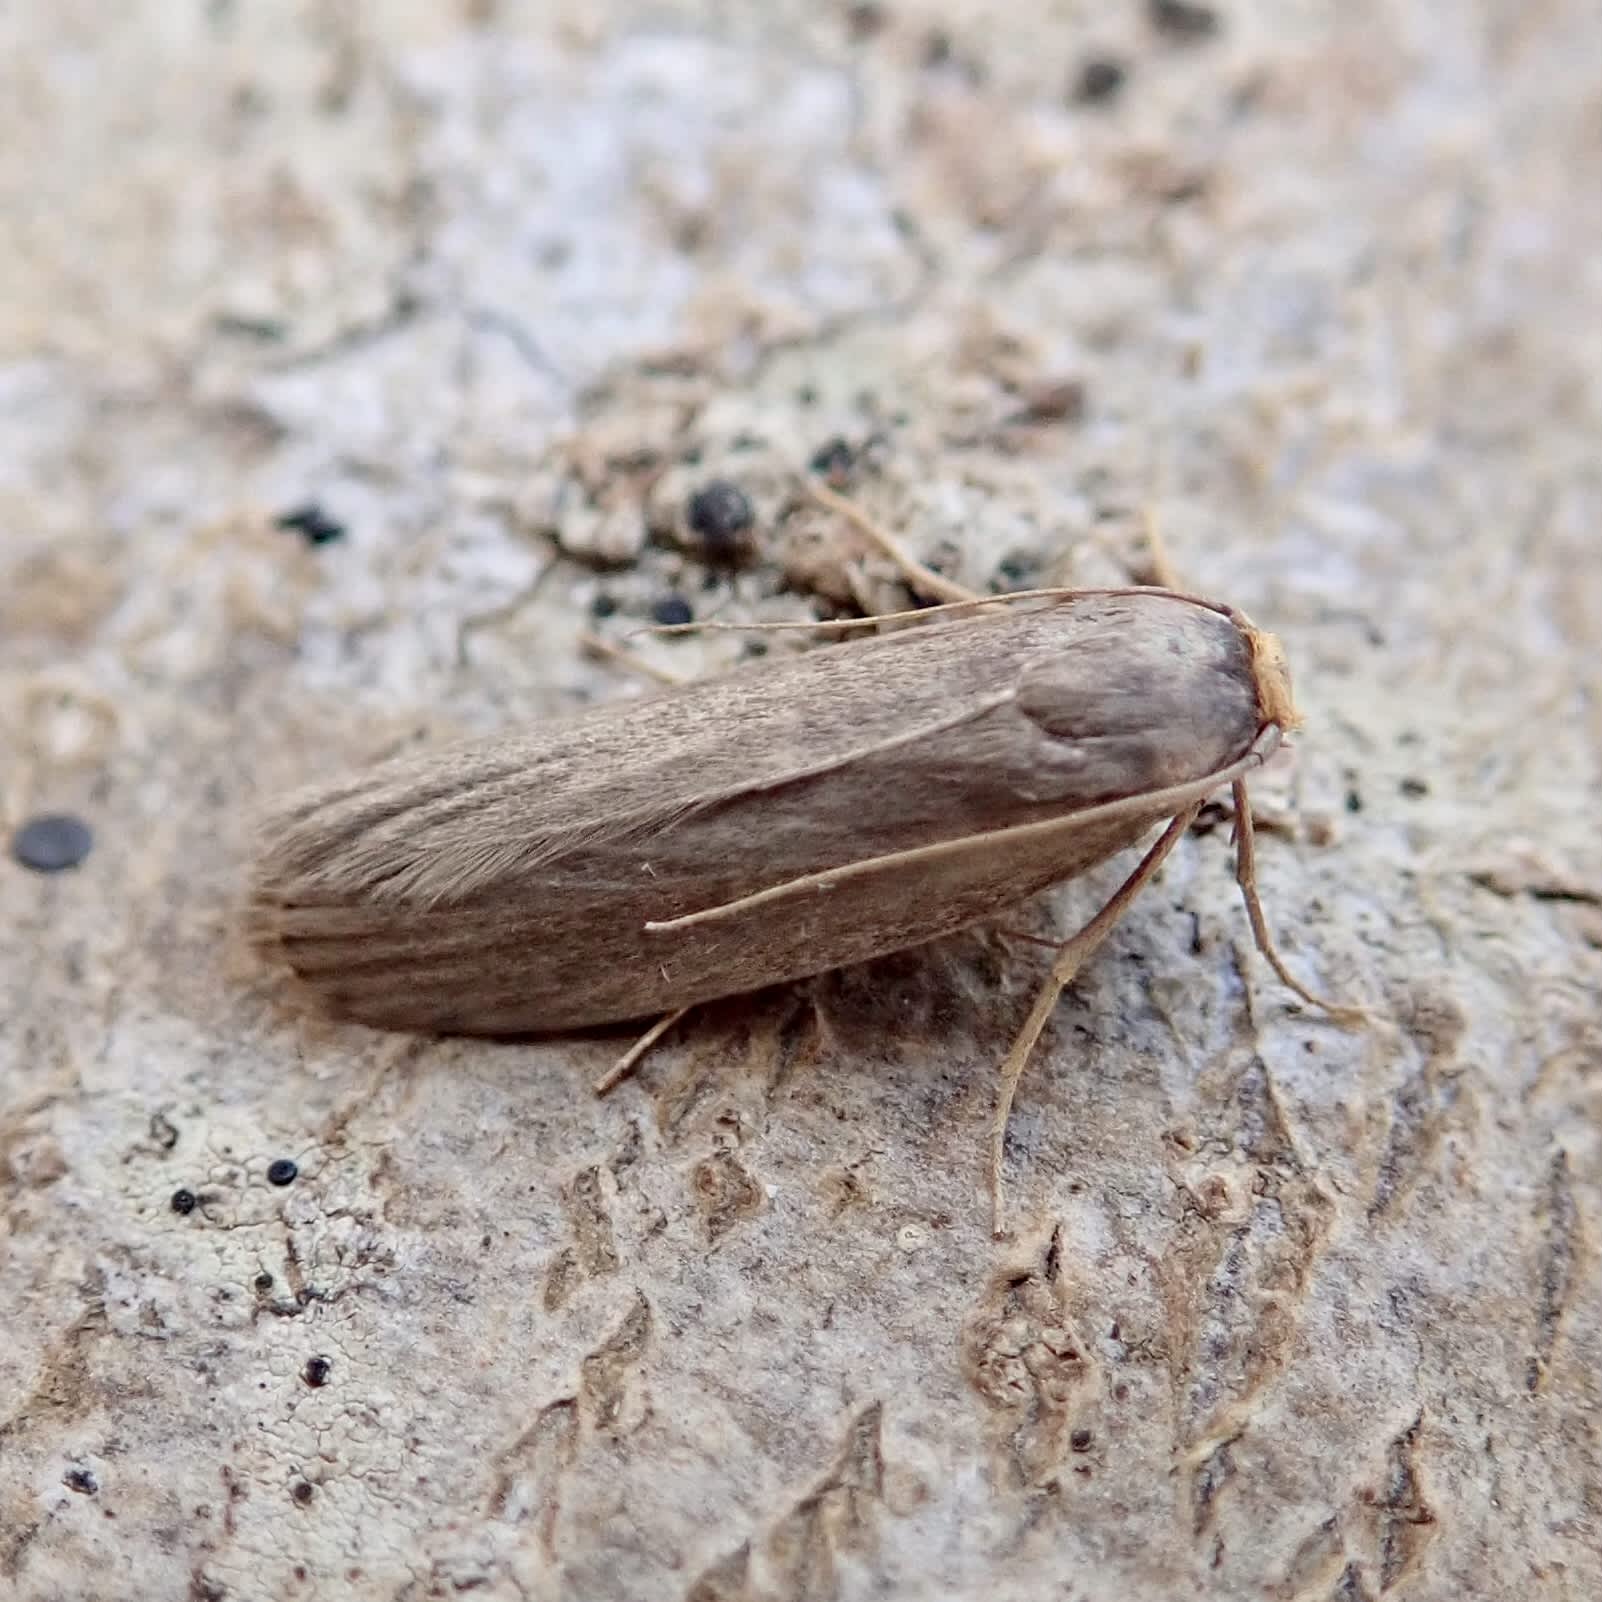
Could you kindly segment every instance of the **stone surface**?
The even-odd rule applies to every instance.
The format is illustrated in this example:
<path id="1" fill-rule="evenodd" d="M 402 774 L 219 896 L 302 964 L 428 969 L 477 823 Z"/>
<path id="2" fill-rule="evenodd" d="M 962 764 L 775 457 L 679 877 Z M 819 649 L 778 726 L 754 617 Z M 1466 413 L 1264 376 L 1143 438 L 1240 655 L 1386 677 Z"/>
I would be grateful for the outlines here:
<path id="1" fill-rule="evenodd" d="M 61 4 L 0 15 L 0 834 L 46 812 L 82 817 L 96 847 L 71 874 L 0 873 L 0 1595 L 57 1599 L 788 1598 L 1592 1598 L 1602 1593 L 1602 855 L 1597 838 L 1602 394 L 1602 26 L 1583 0 L 1222 3 L 1184 29 L 1147 8 L 612 0 Z M 586 627 L 618 642 L 670 592 L 719 619 L 809 617 L 819 602 L 904 606 L 896 575 L 795 495 L 795 471 L 818 457 L 925 561 L 971 583 L 1102 582 L 1151 570 L 1153 526 L 1190 585 L 1236 602 L 1287 640 L 1309 724 L 1261 791 L 1263 888 L 1291 966 L 1377 1014 L 1351 1034 L 1294 1005 L 1251 952 L 1222 826 L 1195 835 L 1063 1004 L 1021 1092 L 1008 1164 L 1017 1237 L 990 1242 L 979 1180 L 993 1069 L 1039 978 L 1043 953 L 994 931 L 696 1016 L 605 1103 L 585 1091 L 615 1039 L 495 1046 L 379 1037 L 302 1018 L 239 950 L 232 924 L 249 807 L 283 785 L 436 736 L 543 717 L 640 686 L 580 647 Z M 714 478 L 751 502 L 750 560 L 713 568 L 659 523 Z M 718 633 L 640 647 L 675 672 L 713 672 L 743 645 Z M 1011 920 L 1060 933 L 1114 882 L 1105 874 Z M 309 505 L 341 533 L 320 543 L 277 520 Z M 1117 64 L 1116 89 L 1083 93 L 1093 62 Z"/>

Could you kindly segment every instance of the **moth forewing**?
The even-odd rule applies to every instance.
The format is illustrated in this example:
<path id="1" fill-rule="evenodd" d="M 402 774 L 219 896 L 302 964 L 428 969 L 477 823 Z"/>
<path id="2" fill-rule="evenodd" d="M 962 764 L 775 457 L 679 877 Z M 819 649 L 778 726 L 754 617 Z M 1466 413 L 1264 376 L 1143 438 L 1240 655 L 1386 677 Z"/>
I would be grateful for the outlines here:
<path id="1" fill-rule="evenodd" d="M 331 1013 L 380 1027 L 488 1035 L 530 1034 L 653 1016 L 914 946 L 984 919 L 1129 847 L 1257 764 L 1295 716 L 1278 644 L 1228 608 L 1168 591 L 1068 592 L 1032 606 L 974 612 L 826 647 L 623 705 L 602 707 L 518 735 L 387 763 L 357 778 L 301 791 L 266 819 L 251 887 L 253 933 Z"/>

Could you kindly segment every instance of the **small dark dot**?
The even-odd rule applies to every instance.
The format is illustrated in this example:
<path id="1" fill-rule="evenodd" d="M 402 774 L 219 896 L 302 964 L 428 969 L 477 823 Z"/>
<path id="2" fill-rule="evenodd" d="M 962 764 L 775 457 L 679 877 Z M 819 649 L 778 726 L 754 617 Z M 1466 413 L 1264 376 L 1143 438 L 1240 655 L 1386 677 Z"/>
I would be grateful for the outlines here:
<path id="1" fill-rule="evenodd" d="M 1071 1449 L 1076 1452 L 1084 1452 L 1089 1450 L 1093 1441 L 1092 1432 L 1086 1428 L 1079 1428 L 1071 1432 L 1070 1439 Z"/>
<path id="2" fill-rule="evenodd" d="M 754 511 L 749 498 L 739 486 L 727 480 L 713 480 L 696 490 L 687 500 L 686 521 L 689 528 L 698 538 L 706 555 L 714 559 L 726 560 L 738 554 L 755 521 Z"/>
<path id="3" fill-rule="evenodd" d="M 313 502 L 296 507 L 278 516 L 275 521 L 277 527 L 286 531 L 300 533 L 309 545 L 320 546 L 341 538 L 346 532 L 345 526 L 332 518 Z"/>
<path id="4" fill-rule="evenodd" d="M 291 1492 L 292 1499 L 298 1504 L 303 1506 L 310 1503 L 315 1494 L 315 1488 L 311 1483 L 304 1481 L 299 1481 L 292 1487 Z"/>
<path id="5" fill-rule="evenodd" d="M 331 1360 L 325 1356 L 320 1355 L 309 1358 L 302 1369 L 303 1381 L 312 1388 L 320 1388 L 327 1383 L 331 1373 L 332 1365 Z"/>
<path id="6" fill-rule="evenodd" d="M 810 407 L 815 405 L 820 397 L 816 387 L 810 384 L 803 384 L 797 390 L 795 396 L 797 404 L 803 407 Z"/>
<path id="7" fill-rule="evenodd" d="M 43 874 L 77 867 L 87 856 L 93 845 L 92 831 L 80 818 L 66 814 L 45 814 L 33 818 L 22 824 L 12 839 L 12 855 L 21 866 Z"/>
<path id="8" fill-rule="evenodd" d="M 1364 804 L 1361 794 L 1353 787 L 1347 790 L 1345 797 L 1345 807 L 1348 813 L 1360 813 L 1363 809 Z"/>
<path id="9" fill-rule="evenodd" d="M 1031 556 L 1013 555 L 1002 559 L 997 566 L 998 576 L 1012 589 L 1027 587 L 1027 581 L 1038 571 L 1038 562 Z"/>
<path id="10" fill-rule="evenodd" d="M 280 1158 L 274 1160 L 268 1167 L 266 1176 L 269 1183 L 279 1187 L 289 1186 L 298 1176 L 298 1166 L 292 1159 Z"/>
<path id="11" fill-rule="evenodd" d="M 1210 6 L 1190 0 L 1148 0 L 1147 11 L 1150 22 L 1159 31 L 1178 41 L 1196 42 L 1212 37 L 1219 29 L 1219 20 L 1216 11 Z"/>
<path id="12" fill-rule="evenodd" d="M 213 325 L 220 334 L 253 339 L 266 343 L 282 343 L 289 334 L 289 326 L 281 321 L 269 318 L 256 318 L 234 314 L 223 314 L 215 317 Z"/>
<path id="13" fill-rule="evenodd" d="M 590 607 L 591 615 L 598 619 L 603 619 L 614 615 L 618 609 L 618 604 L 614 597 L 605 593 L 598 593 L 591 602 Z"/>
<path id="14" fill-rule="evenodd" d="M 1105 104 L 1115 99 L 1127 81 L 1127 68 L 1119 61 L 1109 57 L 1091 57 L 1081 64 L 1073 91 L 1073 99 L 1082 104 Z"/>
<path id="15" fill-rule="evenodd" d="M 855 454 L 847 441 L 843 437 L 835 436 L 827 441 L 816 450 L 810 460 L 811 470 L 825 476 L 838 487 L 850 474 L 855 464 Z"/>
<path id="16" fill-rule="evenodd" d="M 91 1495 L 99 1491 L 98 1482 L 90 1471 L 80 1468 L 75 1468 L 68 1471 L 63 1478 L 63 1483 L 71 1490 L 80 1494 Z"/>
<path id="17" fill-rule="evenodd" d="M 954 46 L 950 35 L 942 30 L 936 29 L 930 31 L 924 42 L 922 56 L 922 65 L 927 69 L 934 70 L 948 65 L 954 58 Z"/>
<path id="18" fill-rule="evenodd" d="M 1428 785 L 1424 780 L 1414 777 L 1405 777 L 1400 782 L 1399 788 L 1402 794 L 1409 798 L 1416 799 L 1428 795 L 1429 791 Z"/>
<path id="19" fill-rule="evenodd" d="M 871 38 L 882 31 L 888 20 L 887 8 L 873 0 L 859 0 L 846 9 L 846 23 L 853 39 L 862 40 Z"/>
<path id="20" fill-rule="evenodd" d="M 1084 417 L 1087 397 L 1085 385 L 1079 380 L 1069 379 L 1045 383 L 1033 387 L 1025 396 L 1021 416 L 1023 420 L 1037 422 L 1078 422 Z"/>
<path id="21" fill-rule="evenodd" d="M 180 1215 L 187 1215 L 193 1212 L 198 1204 L 198 1199 L 194 1192 L 186 1188 L 180 1188 L 173 1193 L 170 1199 L 171 1210 Z"/>
<path id="22" fill-rule="evenodd" d="M 693 608 L 681 595 L 669 594 L 657 600 L 652 606 L 651 615 L 655 623 L 662 626 L 678 626 L 690 623 L 694 620 Z"/>
<path id="23" fill-rule="evenodd" d="M 274 1278 L 271 1273 L 264 1271 L 256 1276 L 253 1283 L 256 1291 L 260 1293 L 266 1293 L 274 1287 Z"/>

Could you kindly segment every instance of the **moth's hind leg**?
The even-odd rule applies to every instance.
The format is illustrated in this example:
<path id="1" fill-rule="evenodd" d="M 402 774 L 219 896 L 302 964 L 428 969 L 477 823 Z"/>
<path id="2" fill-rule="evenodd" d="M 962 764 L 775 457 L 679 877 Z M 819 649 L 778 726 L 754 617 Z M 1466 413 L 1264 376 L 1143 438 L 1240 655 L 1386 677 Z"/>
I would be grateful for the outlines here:
<path id="1" fill-rule="evenodd" d="M 692 1007 L 684 1006 L 666 1015 L 645 1031 L 605 1074 L 595 1081 L 593 1088 L 596 1097 L 605 1096 L 630 1074 L 654 1044 L 690 1012 Z"/>
<path id="2" fill-rule="evenodd" d="M 1199 802 L 1176 816 L 1134 870 L 1098 913 L 1062 946 L 1026 1020 L 1001 1067 L 997 1103 L 990 1134 L 989 1153 L 989 1180 L 993 1236 L 1005 1234 L 1003 1172 L 1005 1134 L 1017 1087 L 1034 1048 L 1063 990 L 1113 929 L 1195 819 L 1200 809 Z"/>

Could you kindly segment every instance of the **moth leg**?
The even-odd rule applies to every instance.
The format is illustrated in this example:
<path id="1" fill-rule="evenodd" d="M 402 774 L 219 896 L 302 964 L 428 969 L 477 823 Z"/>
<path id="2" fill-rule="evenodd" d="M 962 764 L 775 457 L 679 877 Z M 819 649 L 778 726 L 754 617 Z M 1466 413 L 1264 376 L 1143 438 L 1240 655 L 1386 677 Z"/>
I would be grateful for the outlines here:
<path id="1" fill-rule="evenodd" d="M 604 1096 L 629 1075 L 653 1045 L 691 1011 L 692 1007 L 687 1006 L 678 1009 L 658 1020 L 628 1049 L 608 1071 L 595 1081 L 593 1091 L 597 1097 Z"/>
<path id="2" fill-rule="evenodd" d="M 947 603 L 964 603 L 990 599 L 941 575 L 912 557 L 895 537 L 871 519 L 849 500 L 815 480 L 805 480 L 804 484 L 807 491 L 820 505 L 844 518 L 882 554 L 892 562 L 915 593 L 935 597 Z"/>
<path id="3" fill-rule="evenodd" d="M 1035 1046 L 1063 990 L 1071 983 L 1082 966 L 1103 942 L 1197 816 L 1199 802 L 1175 816 L 1130 875 L 1094 917 L 1062 946 L 1023 1026 L 1012 1045 L 1000 1070 L 1000 1084 L 989 1144 L 989 1180 L 993 1236 L 1001 1237 L 1005 1232 L 1002 1170 L 1006 1129 L 1018 1084 Z"/>
<path id="4" fill-rule="evenodd" d="M 1159 511 L 1155 505 L 1148 504 L 1142 512 L 1142 522 L 1148 553 L 1148 566 L 1152 580 L 1156 585 L 1177 592 L 1182 591 L 1184 587 L 1170 556 L 1162 530 Z"/>
<path id="5" fill-rule="evenodd" d="M 646 678 L 672 688 L 682 688 L 688 681 L 682 676 L 670 670 L 656 666 L 630 651 L 585 628 L 577 633 L 578 642 L 581 648 L 590 655 L 616 663 Z"/>
<path id="6" fill-rule="evenodd" d="M 993 932 L 1003 941 L 1015 941 L 1035 946 L 1048 947 L 1055 951 L 1060 948 L 1062 942 L 1053 938 L 1033 934 L 1009 924 L 998 924 L 993 927 Z"/>
<path id="7" fill-rule="evenodd" d="M 1255 862 L 1254 835 L 1249 799 L 1244 781 L 1238 778 L 1232 785 L 1235 814 L 1236 876 L 1246 907 L 1256 947 L 1282 982 L 1296 995 L 1341 1021 L 1355 1023 L 1366 1021 L 1367 1013 L 1360 1007 L 1330 1001 L 1307 989 L 1289 972 L 1277 951 L 1269 931 L 1257 888 Z"/>

